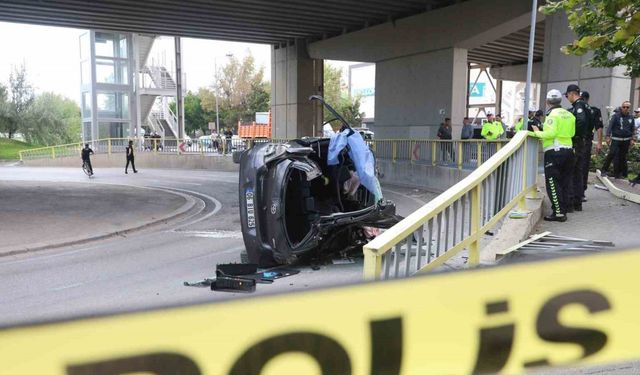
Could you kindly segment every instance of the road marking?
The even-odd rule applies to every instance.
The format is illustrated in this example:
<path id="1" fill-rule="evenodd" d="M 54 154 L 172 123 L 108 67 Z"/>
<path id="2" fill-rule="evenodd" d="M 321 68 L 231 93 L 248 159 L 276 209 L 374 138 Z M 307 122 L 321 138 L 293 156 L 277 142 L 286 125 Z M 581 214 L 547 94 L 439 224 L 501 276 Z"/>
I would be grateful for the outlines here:
<path id="1" fill-rule="evenodd" d="M 238 231 L 222 231 L 224 230 L 218 231 L 186 231 L 174 230 L 170 232 L 183 234 L 187 236 L 193 237 L 210 238 L 216 238 L 220 239 L 225 238 L 242 239 L 242 232 Z"/>
<path id="2" fill-rule="evenodd" d="M 84 284 L 82 283 L 74 283 L 76 284 L 72 284 L 59 287 L 51 289 L 53 291 L 58 291 L 72 288 L 76 287 L 81 286 Z"/>
<path id="3" fill-rule="evenodd" d="M 202 217 L 190 222 L 179 225 L 173 229 L 183 228 L 183 227 L 197 223 L 206 219 L 218 213 L 222 207 L 222 203 L 212 196 L 203 193 L 190 190 L 166 186 L 155 186 L 158 188 L 162 188 L 170 190 L 174 190 L 206 198 L 210 200 L 214 203 L 215 207 L 213 211 L 207 214 Z"/>

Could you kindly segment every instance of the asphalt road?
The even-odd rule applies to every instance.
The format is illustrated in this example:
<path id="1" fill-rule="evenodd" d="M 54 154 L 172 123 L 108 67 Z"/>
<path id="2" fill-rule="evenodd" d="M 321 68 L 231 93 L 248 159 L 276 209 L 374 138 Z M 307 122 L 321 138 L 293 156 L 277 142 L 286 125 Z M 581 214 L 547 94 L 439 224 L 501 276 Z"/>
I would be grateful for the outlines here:
<path id="1" fill-rule="evenodd" d="M 159 188 L 188 195 L 198 203 L 189 213 L 176 220 L 170 220 L 130 234 L 84 244 L 9 256 L 0 257 L 0 326 L 22 323 L 128 311 L 225 299 L 234 299 L 272 293 L 309 289 L 361 281 L 361 263 L 325 265 L 318 271 L 303 266 L 300 274 L 277 280 L 271 285 L 258 284 L 257 292 L 251 295 L 213 292 L 206 288 L 188 287 L 183 285 L 184 281 L 198 281 L 214 275 L 216 263 L 240 262 L 239 255 L 243 247 L 238 212 L 237 173 L 199 170 L 143 170 L 137 174 L 124 175 L 120 169 L 102 169 L 96 171 L 96 177 L 90 180 L 77 168 L 37 168 L 0 166 L 0 181 L 38 181 L 54 185 L 63 181 L 84 184 L 111 184 Z M 407 214 L 435 195 L 403 189 L 384 190 L 386 197 L 396 201 L 399 214 Z"/>

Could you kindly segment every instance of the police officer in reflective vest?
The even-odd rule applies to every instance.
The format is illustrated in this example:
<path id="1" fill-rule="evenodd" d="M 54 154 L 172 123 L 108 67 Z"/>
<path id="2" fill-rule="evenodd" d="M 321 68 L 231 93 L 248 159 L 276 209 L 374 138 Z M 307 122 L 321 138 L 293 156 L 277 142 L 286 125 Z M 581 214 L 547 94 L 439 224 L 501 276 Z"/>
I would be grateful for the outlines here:
<path id="1" fill-rule="evenodd" d="M 585 146 L 585 141 L 588 132 L 591 127 L 591 110 L 589 106 L 580 96 L 580 88 L 576 85 L 572 84 L 567 87 L 565 96 L 573 105 L 568 109 L 575 117 L 575 135 L 572 141 L 575 155 L 575 163 L 572 175 L 572 182 L 569 188 L 569 197 L 570 201 L 567 207 L 568 212 L 578 211 L 582 211 L 582 197 L 584 192 L 583 183 L 583 174 L 589 172 L 584 170 L 584 158 L 586 157 Z"/>
<path id="2" fill-rule="evenodd" d="M 561 107 L 562 95 L 560 91 L 554 89 L 547 92 L 546 101 L 549 108 L 544 125 L 544 130 L 540 131 L 538 127 L 534 125 L 534 132 L 528 132 L 530 136 L 542 139 L 544 152 L 544 166 L 546 190 L 552 205 L 553 213 L 543 218 L 547 221 L 556 221 L 563 222 L 567 220 L 567 209 L 570 204 L 568 192 L 571 181 L 571 171 L 575 162 L 572 139 L 575 135 L 575 118 L 573 114 Z"/>
<path id="3" fill-rule="evenodd" d="M 634 135 L 635 133 L 634 120 L 630 113 L 630 109 L 631 105 L 629 101 L 625 101 L 622 105 L 619 113 L 614 114 L 611 118 L 606 134 L 610 149 L 603 163 L 602 170 L 602 175 L 607 177 L 607 171 L 612 160 L 614 164 L 614 178 L 627 177 L 627 154 L 629 149 L 634 143 Z"/>

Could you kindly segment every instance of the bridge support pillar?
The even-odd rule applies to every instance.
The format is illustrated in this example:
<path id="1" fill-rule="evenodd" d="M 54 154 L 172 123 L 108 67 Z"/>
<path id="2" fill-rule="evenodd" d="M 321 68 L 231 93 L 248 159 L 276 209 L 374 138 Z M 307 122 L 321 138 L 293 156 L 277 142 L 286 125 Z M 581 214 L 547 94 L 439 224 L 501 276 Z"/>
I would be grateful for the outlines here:
<path id="1" fill-rule="evenodd" d="M 317 136 L 321 130 L 322 118 L 323 111 L 320 103 L 308 101 L 309 96 L 316 94 L 322 95 L 323 87 L 323 60 L 310 58 L 307 53 L 305 40 L 297 40 L 292 45 L 272 47 L 271 95 L 272 133 L 273 138 L 285 138 L 289 139 L 307 136 Z"/>
<path id="2" fill-rule="evenodd" d="M 459 48 L 447 48 L 439 50 L 384 60 L 376 63 L 375 131 L 377 138 L 435 138 L 440 123 L 447 117 L 452 118 L 453 138 L 459 138 L 463 119 L 466 115 L 467 73 L 467 50 Z"/>

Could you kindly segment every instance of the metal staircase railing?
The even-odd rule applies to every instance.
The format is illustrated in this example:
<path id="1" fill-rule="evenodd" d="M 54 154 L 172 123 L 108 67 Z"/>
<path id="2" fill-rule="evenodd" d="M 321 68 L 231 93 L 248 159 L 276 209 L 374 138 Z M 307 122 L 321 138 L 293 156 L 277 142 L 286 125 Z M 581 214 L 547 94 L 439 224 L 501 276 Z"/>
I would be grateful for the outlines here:
<path id="1" fill-rule="evenodd" d="M 468 265 L 475 266 L 479 264 L 480 244 L 481 236 L 495 225 L 517 205 L 524 210 L 526 194 L 535 194 L 538 169 L 539 140 L 527 137 L 527 131 L 521 131 L 507 144 L 489 158 L 468 176 L 364 246 L 364 279 L 374 280 L 406 277 L 435 269 L 463 250 L 468 249 Z"/>

